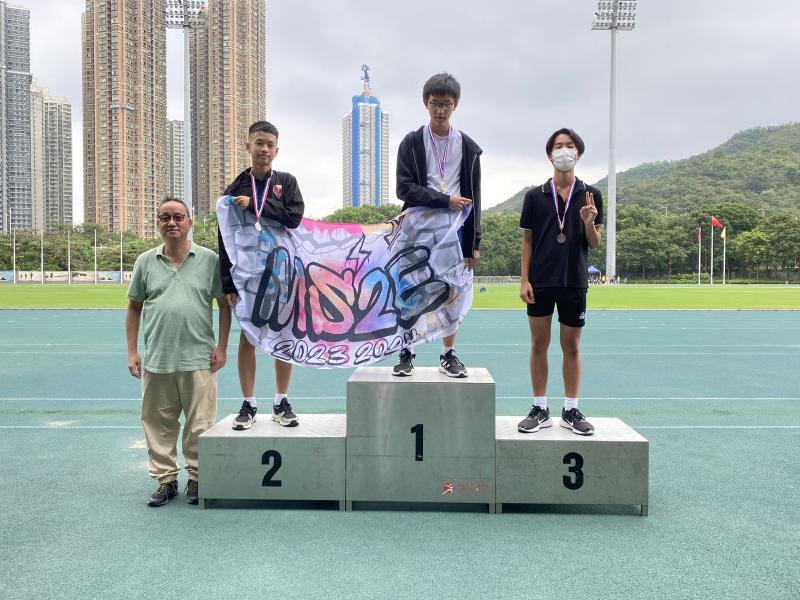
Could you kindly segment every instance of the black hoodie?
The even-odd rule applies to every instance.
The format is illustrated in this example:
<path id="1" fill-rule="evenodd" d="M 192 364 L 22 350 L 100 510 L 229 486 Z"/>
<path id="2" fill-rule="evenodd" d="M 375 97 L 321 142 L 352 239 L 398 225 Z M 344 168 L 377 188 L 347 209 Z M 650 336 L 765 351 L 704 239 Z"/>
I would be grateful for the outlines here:
<path id="1" fill-rule="evenodd" d="M 299 226 L 304 214 L 304 202 L 295 177 L 288 173 L 271 170 L 270 189 L 261 216 L 270 219 L 277 221 L 287 228 L 293 229 Z M 232 196 L 248 196 L 251 200 L 246 210 L 255 215 L 255 210 L 250 173 L 249 167 L 239 175 L 225 190 L 224 194 Z M 231 276 L 230 271 L 232 265 L 222 239 L 221 233 L 218 232 L 218 240 L 222 288 L 224 293 L 238 293 Z M 265 184 L 266 178 L 258 183 Z"/>
<path id="2" fill-rule="evenodd" d="M 403 210 L 411 206 L 425 206 L 435 208 L 448 208 L 449 195 L 427 187 L 427 166 L 424 142 L 424 126 L 404 136 L 398 149 L 396 186 L 398 198 L 404 202 Z M 481 201 L 480 183 L 481 179 L 480 156 L 483 150 L 470 138 L 462 132 L 462 158 L 460 180 L 461 196 L 472 200 L 473 208 L 463 227 L 462 250 L 465 258 L 471 258 L 474 250 L 479 250 L 482 233 L 480 223 Z"/>

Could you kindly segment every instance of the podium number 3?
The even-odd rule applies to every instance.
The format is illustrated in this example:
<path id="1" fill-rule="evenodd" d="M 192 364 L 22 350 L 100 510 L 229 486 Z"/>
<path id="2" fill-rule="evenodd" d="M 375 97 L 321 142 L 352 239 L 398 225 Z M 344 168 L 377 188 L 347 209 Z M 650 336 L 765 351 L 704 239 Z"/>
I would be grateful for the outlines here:
<path id="1" fill-rule="evenodd" d="M 274 450 L 270 450 L 263 453 L 262 458 L 262 465 L 268 465 L 272 462 L 272 467 L 267 471 L 262 480 L 262 487 L 280 487 L 283 483 L 279 480 L 272 480 L 273 477 L 281 467 L 282 462 L 282 458 L 280 453 Z"/>
<path id="2" fill-rule="evenodd" d="M 571 475 L 567 476 L 568 475 L 563 476 L 563 483 L 565 487 L 571 490 L 578 490 L 583 484 L 584 477 L 582 469 L 584 461 L 581 455 L 575 452 L 570 452 L 565 455 L 563 459 L 563 463 L 570 466 L 568 470 Z"/>
<path id="3" fill-rule="evenodd" d="M 424 424 L 417 424 L 410 429 L 411 433 L 415 434 L 415 459 L 418 463 L 423 461 L 423 440 Z"/>

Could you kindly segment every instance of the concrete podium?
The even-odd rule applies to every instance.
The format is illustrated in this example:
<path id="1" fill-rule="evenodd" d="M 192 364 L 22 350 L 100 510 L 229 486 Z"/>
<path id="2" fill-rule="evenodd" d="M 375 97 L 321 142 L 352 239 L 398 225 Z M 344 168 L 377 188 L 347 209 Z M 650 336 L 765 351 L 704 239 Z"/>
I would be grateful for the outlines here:
<path id="1" fill-rule="evenodd" d="M 416 368 L 410 377 L 393 377 L 390 368 L 363 367 L 356 370 L 347 383 L 346 501 L 349 509 L 354 501 L 477 503 L 489 505 L 490 513 L 495 509 L 495 383 L 486 369 L 471 368 L 466 379 L 449 378 L 434 368 Z"/>
<path id="2" fill-rule="evenodd" d="M 622 421 L 615 418 L 589 418 L 596 430 L 593 436 L 580 436 L 560 426 L 560 414 L 553 410 L 553 426 L 528 435 L 517 431 L 518 417 L 496 417 L 497 450 L 496 455 L 496 498 L 498 513 L 506 503 L 534 504 L 617 504 L 640 505 L 642 516 L 648 513 L 649 442 Z"/>
<path id="3" fill-rule="evenodd" d="M 344 415 L 299 414 L 300 427 L 285 428 L 272 421 L 269 413 L 260 416 L 252 428 L 242 431 L 232 430 L 232 421 L 235 415 L 229 415 L 199 437 L 200 484 L 199 489 L 200 506 L 205 508 L 208 500 L 283 500 L 306 501 L 338 501 L 343 510 L 345 497 L 345 447 L 346 419 Z"/>

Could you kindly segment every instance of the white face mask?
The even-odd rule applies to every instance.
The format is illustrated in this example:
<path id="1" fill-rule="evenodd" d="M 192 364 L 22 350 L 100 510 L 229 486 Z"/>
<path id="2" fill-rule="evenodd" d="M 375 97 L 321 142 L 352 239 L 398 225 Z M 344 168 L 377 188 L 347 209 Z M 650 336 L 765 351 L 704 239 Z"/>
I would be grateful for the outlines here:
<path id="1" fill-rule="evenodd" d="M 556 169 L 563 172 L 567 172 L 574 169 L 577 158 L 577 152 L 575 149 L 567 148 L 560 148 L 553 151 L 551 155 L 553 163 Z"/>

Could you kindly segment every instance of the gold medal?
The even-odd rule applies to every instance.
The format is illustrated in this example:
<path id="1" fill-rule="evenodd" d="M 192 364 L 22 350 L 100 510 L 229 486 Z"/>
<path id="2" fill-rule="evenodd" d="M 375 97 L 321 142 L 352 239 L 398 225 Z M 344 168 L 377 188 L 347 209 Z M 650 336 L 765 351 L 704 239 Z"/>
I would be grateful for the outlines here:
<path id="1" fill-rule="evenodd" d="M 440 180 L 440 190 L 442 193 L 446 193 L 447 190 L 445 181 L 444 180 Z"/>

